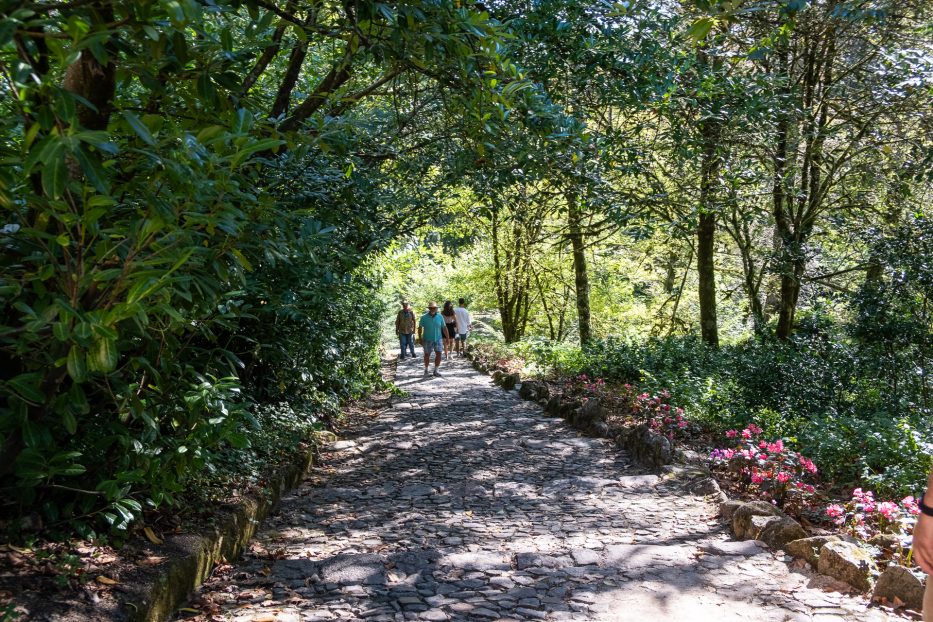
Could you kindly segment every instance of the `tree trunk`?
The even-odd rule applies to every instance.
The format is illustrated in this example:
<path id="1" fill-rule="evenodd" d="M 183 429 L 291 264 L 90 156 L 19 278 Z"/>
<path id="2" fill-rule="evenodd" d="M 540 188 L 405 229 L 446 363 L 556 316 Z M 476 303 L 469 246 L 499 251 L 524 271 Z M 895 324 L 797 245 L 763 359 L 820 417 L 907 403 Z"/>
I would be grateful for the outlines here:
<path id="1" fill-rule="evenodd" d="M 568 209 L 569 238 L 571 243 L 575 276 L 575 287 L 580 343 L 584 344 L 592 339 L 588 273 L 581 222 L 582 218 L 578 197 L 574 194 L 567 195 Z"/>
<path id="2" fill-rule="evenodd" d="M 699 218 L 697 253 L 697 265 L 699 284 L 699 296 L 701 335 L 704 342 L 716 348 L 719 344 L 716 299 L 714 256 L 716 217 L 715 213 L 701 213 Z"/>
<path id="3" fill-rule="evenodd" d="M 719 173 L 720 159 L 717 149 L 719 129 L 717 124 L 708 120 L 702 124 L 703 150 L 701 168 L 699 207 L 699 221 L 697 233 L 697 265 L 698 275 L 701 335 L 704 342 L 713 347 L 719 347 L 714 257 L 715 253 L 715 235 L 717 219 L 717 212 L 714 197 L 714 185 Z"/>

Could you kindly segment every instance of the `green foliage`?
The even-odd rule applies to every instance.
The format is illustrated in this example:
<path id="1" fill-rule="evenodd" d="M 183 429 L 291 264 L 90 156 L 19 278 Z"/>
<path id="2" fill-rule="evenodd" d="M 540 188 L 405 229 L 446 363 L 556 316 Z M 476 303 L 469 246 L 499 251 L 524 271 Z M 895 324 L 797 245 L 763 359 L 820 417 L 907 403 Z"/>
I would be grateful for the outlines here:
<path id="1" fill-rule="evenodd" d="M 298 434 L 335 417 L 340 401 L 360 395 L 378 382 L 378 280 L 369 263 L 400 231 L 423 221 L 436 203 L 424 178 L 432 167 L 453 163 L 460 145 L 446 143 L 429 152 L 395 136 L 425 124 L 442 131 L 459 124 L 458 136 L 494 131 L 495 119 L 475 128 L 475 111 L 522 100 L 528 87 L 517 68 L 499 55 L 500 26 L 484 12 L 428 2 L 395 7 L 379 3 L 292 2 L 273 11 L 243 2 L 106 1 L 26 8 L 15 2 L 0 2 L 0 352 L 0 514 L 5 518 L 37 514 L 54 530 L 125 529 L 145 508 L 174 503 L 193 480 L 242 464 L 253 465 L 272 454 L 265 442 L 279 425 Z M 284 402 L 299 422 L 275 422 L 265 406 Z M 446 91 L 444 101 L 420 102 L 426 84 Z M 290 435 L 282 447 L 297 446 Z"/>
<path id="2" fill-rule="evenodd" d="M 885 494 L 910 494 L 922 486 L 930 467 L 930 412 L 918 404 L 916 395 L 893 400 L 889 392 L 890 370 L 876 360 L 874 349 L 823 336 L 800 336 L 791 343 L 751 340 L 712 351 L 695 337 L 659 339 L 637 342 L 610 340 L 590 344 L 586 349 L 532 340 L 512 348 L 530 363 L 566 377 L 581 373 L 619 383 L 631 383 L 652 394 L 668 390 L 691 420 L 702 422 L 717 433 L 757 422 L 769 437 L 792 439 L 798 449 L 820 465 L 824 480 L 836 485 L 867 483 Z M 901 373 L 901 382 L 914 371 Z"/>

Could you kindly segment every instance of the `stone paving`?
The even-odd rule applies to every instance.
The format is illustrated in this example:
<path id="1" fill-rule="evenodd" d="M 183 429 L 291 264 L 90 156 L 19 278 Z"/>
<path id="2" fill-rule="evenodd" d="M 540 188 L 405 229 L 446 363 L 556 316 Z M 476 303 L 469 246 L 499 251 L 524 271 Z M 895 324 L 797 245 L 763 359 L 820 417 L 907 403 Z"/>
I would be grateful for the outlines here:
<path id="1" fill-rule="evenodd" d="M 441 378 L 423 378 L 420 360 L 400 361 L 395 384 L 407 392 L 354 439 L 335 442 L 322 457 L 323 478 L 311 479 L 284 499 L 279 512 L 268 520 L 245 559 L 208 581 L 197 596 L 215 606 L 211 619 L 244 621 L 417 620 L 769 621 L 900 620 L 896 616 L 868 605 L 866 599 L 834 591 L 828 579 L 788 564 L 784 557 L 749 542 L 732 542 L 713 505 L 632 464 L 624 453 L 608 441 L 580 436 L 559 420 L 543 417 L 539 407 L 495 386 L 461 359 L 444 364 Z"/>

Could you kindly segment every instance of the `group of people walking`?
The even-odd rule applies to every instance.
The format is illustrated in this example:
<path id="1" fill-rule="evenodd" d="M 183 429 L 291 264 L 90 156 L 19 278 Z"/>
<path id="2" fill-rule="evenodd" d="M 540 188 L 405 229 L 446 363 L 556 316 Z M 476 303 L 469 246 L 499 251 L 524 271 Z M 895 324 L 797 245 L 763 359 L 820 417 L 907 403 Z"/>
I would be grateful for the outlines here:
<path id="1" fill-rule="evenodd" d="M 472 318 L 466 307 L 465 298 L 460 298 L 456 308 L 451 301 L 446 301 L 442 311 L 438 312 L 438 305 L 434 302 L 429 303 L 427 310 L 417 321 L 408 301 L 402 301 L 402 309 L 398 312 L 395 326 L 401 347 L 400 359 L 404 359 L 409 351 L 411 357 L 415 359 L 415 335 L 417 331 L 417 341 L 424 346 L 424 376 L 428 376 L 431 356 L 434 353 L 434 363 L 433 376 L 440 376 L 439 369 L 442 359 L 449 359 L 452 354 L 464 355 L 467 337 L 472 327 Z"/>

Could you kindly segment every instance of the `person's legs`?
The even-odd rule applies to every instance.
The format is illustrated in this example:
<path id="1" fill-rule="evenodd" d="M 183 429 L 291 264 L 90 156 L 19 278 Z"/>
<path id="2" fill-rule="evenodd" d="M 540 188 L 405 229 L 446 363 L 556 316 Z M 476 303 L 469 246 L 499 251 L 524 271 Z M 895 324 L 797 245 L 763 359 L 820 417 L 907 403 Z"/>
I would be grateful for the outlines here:
<path id="1" fill-rule="evenodd" d="M 424 375 L 428 375 L 428 371 L 431 353 L 432 353 L 434 347 L 432 342 L 427 340 L 423 340 L 424 356 Z"/>
<path id="2" fill-rule="evenodd" d="M 416 355 L 414 334 L 408 334 L 408 344 L 410 349 L 411 357 L 415 358 Z"/>
<path id="3" fill-rule="evenodd" d="M 407 346 L 411 339 L 411 335 L 399 334 L 401 354 L 400 352 L 400 359 L 404 359 L 406 354 Z M 412 351 L 412 357 L 414 354 Z"/>
<path id="4" fill-rule="evenodd" d="M 438 369 L 441 363 L 441 358 L 442 360 L 440 348 L 439 346 L 435 354 L 434 370 L 434 374 L 438 376 Z"/>
<path id="5" fill-rule="evenodd" d="M 922 612 L 924 622 L 933 622 L 933 576 L 927 576 L 926 586 Z"/>

